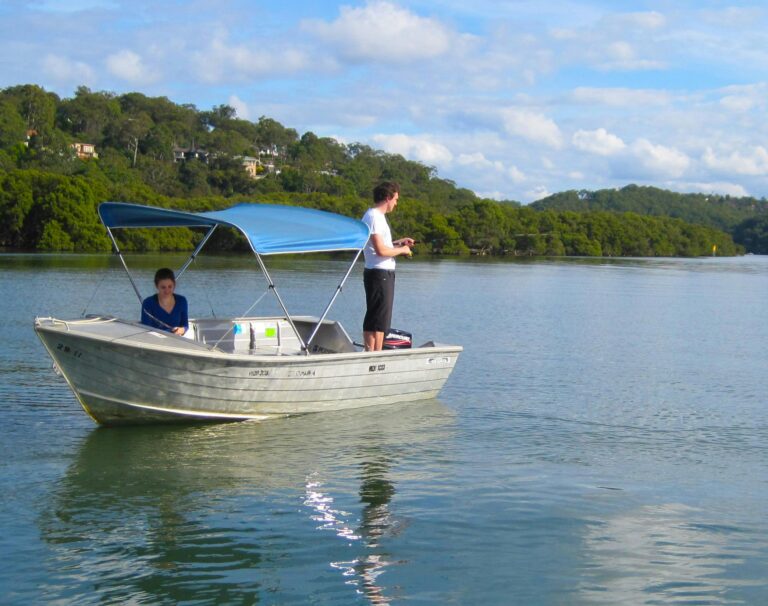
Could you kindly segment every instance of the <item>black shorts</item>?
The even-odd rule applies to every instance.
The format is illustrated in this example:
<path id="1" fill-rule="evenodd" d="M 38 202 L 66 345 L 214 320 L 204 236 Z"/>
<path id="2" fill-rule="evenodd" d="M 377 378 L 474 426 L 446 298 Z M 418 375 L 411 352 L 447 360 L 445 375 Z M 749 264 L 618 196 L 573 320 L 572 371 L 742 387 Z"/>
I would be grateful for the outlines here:
<path id="1" fill-rule="evenodd" d="M 395 270 L 371 269 L 365 268 L 364 273 L 364 283 L 367 309 L 363 324 L 363 331 L 368 332 L 387 332 L 391 325 L 392 310 L 394 298 Z"/>

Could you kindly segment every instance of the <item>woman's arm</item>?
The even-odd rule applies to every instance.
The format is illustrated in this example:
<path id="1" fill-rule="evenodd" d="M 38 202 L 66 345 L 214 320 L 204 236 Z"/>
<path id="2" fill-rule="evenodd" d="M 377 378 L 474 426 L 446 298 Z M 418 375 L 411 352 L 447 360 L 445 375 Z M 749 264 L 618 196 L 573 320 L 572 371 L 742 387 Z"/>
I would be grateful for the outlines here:
<path id="1" fill-rule="evenodd" d="M 180 336 L 184 335 L 187 330 L 189 325 L 188 320 L 188 304 L 186 298 L 180 295 L 176 295 L 177 306 L 179 307 L 178 313 L 179 317 L 179 326 L 174 328 L 172 332 Z"/>

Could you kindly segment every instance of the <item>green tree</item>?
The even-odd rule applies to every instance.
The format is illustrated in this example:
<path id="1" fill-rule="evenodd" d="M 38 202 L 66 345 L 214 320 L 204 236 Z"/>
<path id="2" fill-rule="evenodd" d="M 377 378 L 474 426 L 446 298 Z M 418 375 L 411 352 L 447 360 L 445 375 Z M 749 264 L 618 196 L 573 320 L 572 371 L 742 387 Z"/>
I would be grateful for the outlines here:
<path id="1" fill-rule="evenodd" d="M 211 189 L 208 183 L 209 168 L 204 162 L 197 160 L 189 160 L 180 164 L 179 173 L 179 178 L 189 195 L 196 196 L 210 195 Z"/>
<path id="2" fill-rule="evenodd" d="M 208 182 L 215 191 L 225 196 L 232 196 L 238 194 L 247 194 L 256 190 L 256 181 L 251 178 L 245 170 L 240 160 L 238 159 L 225 156 L 220 156 L 211 161 L 208 177 Z"/>
<path id="3" fill-rule="evenodd" d="M 0 247 L 23 248 L 30 244 L 24 240 L 24 225 L 28 214 L 34 203 L 33 192 L 29 178 L 24 171 L 16 171 L 0 176 Z"/>
<path id="4" fill-rule="evenodd" d="M 757 254 L 768 254 L 768 214 L 757 216 L 746 219 L 736 226 L 734 230 L 734 240 L 738 243 L 746 247 L 747 250 Z"/>
<path id="5" fill-rule="evenodd" d="M 63 101 L 59 106 L 57 121 L 61 129 L 65 131 L 78 140 L 94 144 L 98 146 L 102 145 L 112 124 L 118 120 L 122 113 L 120 102 L 112 93 L 100 92 L 95 93 L 85 86 L 79 86 L 74 98 Z"/>
<path id="6" fill-rule="evenodd" d="M 5 149 L 25 141 L 27 128 L 24 120 L 17 110 L 15 104 L 5 98 L 0 97 L 0 148 Z"/>
<path id="7" fill-rule="evenodd" d="M 40 136 L 44 137 L 54 130 L 56 109 L 59 99 L 55 94 L 47 92 L 39 86 L 26 84 L 7 88 L 2 91 L 0 97 L 14 104 L 19 114 L 25 122 L 27 129 L 36 131 Z"/>
<path id="8" fill-rule="evenodd" d="M 255 146 L 259 151 L 260 154 L 274 154 L 277 159 L 283 159 L 287 153 L 288 147 L 298 140 L 298 133 L 293 129 L 287 128 L 273 119 L 261 115 L 256 126 L 256 131 Z"/>
<path id="9" fill-rule="evenodd" d="M 38 250 L 46 250 L 71 251 L 75 249 L 75 245 L 68 233 L 64 230 L 59 222 L 55 219 L 50 219 L 44 226 L 43 231 L 37 243 Z"/>
<path id="10" fill-rule="evenodd" d="M 135 167 L 137 163 L 140 143 L 147 138 L 154 124 L 149 114 L 144 112 L 129 114 L 122 114 L 114 120 L 107 126 L 108 140 L 115 147 L 124 149 L 131 159 L 131 166 Z"/>

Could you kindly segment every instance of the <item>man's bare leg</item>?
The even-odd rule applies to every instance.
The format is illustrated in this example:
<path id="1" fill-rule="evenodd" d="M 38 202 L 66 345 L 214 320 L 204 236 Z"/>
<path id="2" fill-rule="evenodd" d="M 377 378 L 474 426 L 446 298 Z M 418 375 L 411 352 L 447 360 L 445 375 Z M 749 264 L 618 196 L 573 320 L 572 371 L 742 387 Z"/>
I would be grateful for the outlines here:
<path id="1" fill-rule="evenodd" d="M 383 349 L 384 336 L 383 332 L 375 331 L 364 331 L 363 335 L 364 337 L 364 345 L 366 351 L 379 351 Z"/>

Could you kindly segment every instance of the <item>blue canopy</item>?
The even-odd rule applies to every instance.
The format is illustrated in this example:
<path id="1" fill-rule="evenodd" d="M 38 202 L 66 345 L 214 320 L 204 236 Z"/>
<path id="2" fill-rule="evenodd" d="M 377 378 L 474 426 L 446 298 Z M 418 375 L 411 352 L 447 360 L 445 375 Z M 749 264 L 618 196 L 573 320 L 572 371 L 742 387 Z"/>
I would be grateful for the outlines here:
<path id="1" fill-rule="evenodd" d="M 304 253 L 362 249 L 369 237 L 369 228 L 361 221 L 329 212 L 306 208 L 280 205 L 243 203 L 225 210 L 197 213 L 116 202 L 104 202 L 99 207 L 99 215 L 104 225 L 109 228 L 184 227 L 211 227 L 215 225 L 224 225 L 236 228 L 246 236 L 254 252 L 263 255 L 286 253 Z"/>

